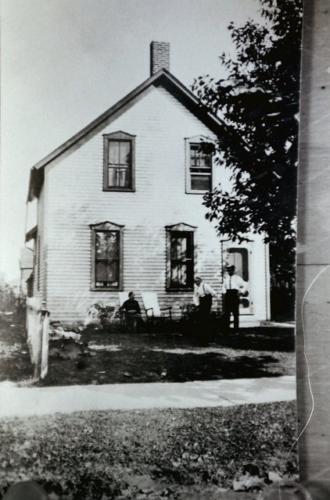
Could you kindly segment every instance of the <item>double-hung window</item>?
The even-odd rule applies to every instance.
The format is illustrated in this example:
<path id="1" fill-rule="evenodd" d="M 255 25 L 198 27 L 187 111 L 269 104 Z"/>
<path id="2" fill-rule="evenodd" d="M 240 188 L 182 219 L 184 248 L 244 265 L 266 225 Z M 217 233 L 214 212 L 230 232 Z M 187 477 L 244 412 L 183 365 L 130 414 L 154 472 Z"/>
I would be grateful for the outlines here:
<path id="1" fill-rule="evenodd" d="M 204 142 L 194 142 L 188 141 L 187 144 L 187 185 L 187 191 L 191 193 L 193 192 L 202 193 L 212 189 L 212 162 L 214 146 L 210 143 Z"/>
<path id="2" fill-rule="evenodd" d="M 135 152 L 135 136 L 133 136 L 124 132 L 117 132 L 104 135 L 104 171 L 103 188 L 107 191 L 134 191 L 134 174 Z"/>
<path id="3" fill-rule="evenodd" d="M 186 224 L 177 224 L 179 225 L 169 226 L 166 228 L 167 234 L 167 290 L 192 290 L 194 282 L 195 248 L 195 243 L 194 239 L 195 228 Z"/>
<path id="4" fill-rule="evenodd" d="M 96 290 L 107 290 L 112 289 L 117 290 L 121 288 L 122 264 L 122 226 L 108 222 L 92 226 L 92 253 L 93 257 L 92 266 L 92 288 Z"/>

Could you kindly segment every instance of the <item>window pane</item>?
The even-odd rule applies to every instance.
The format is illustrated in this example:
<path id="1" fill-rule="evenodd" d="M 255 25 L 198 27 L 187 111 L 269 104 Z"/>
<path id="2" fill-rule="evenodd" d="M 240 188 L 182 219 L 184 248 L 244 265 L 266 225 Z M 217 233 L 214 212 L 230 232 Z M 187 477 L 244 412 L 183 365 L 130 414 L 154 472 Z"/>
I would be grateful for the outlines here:
<path id="1" fill-rule="evenodd" d="M 190 144 L 190 166 L 191 188 L 193 190 L 207 191 L 207 190 L 211 189 L 212 159 L 212 153 L 206 152 L 204 148 L 208 145 L 203 143 L 198 144 L 194 143 L 195 144 Z"/>
<path id="2" fill-rule="evenodd" d="M 114 259 L 118 258 L 119 253 L 118 236 L 119 236 L 117 231 L 110 231 L 104 232 L 98 231 L 100 232 L 96 232 L 96 259 Z"/>
<path id="3" fill-rule="evenodd" d="M 186 287 L 188 283 L 187 269 L 187 265 L 185 264 L 180 263 L 176 263 L 172 265 L 171 274 L 171 285 L 175 287 Z"/>
<path id="4" fill-rule="evenodd" d="M 123 165 L 130 165 L 131 159 L 130 160 L 131 152 L 131 142 L 129 141 L 120 141 L 119 163 Z"/>
<path id="5" fill-rule="evenodd" d="M 119 162 L 119 141 L 110 140 L 109 143 L 109 163 L 114 164 L 118 164 Z"/>
<path id="6" fill-rule="evenodd" d="M 130 187 L 131 184 L 130 179 L 131 179 L 130 174 L 130 170 L 126 167 L 114 167 L 110 166 L 108 170 L 108 183 L 109 187 Z"/>
<path id="7" fill-rule="evenodd" d="M 172 235 L 171 248 L 171 259 L 177 260 L 181 260 L 186 258 L 187 254 L 187 238 L 185 237 Z"/>
<path id="8" fill-rule="evenodd" d="M 96 287 L 118 287 L 119 281 L 119 265 L 118 261 L 106 262 L 108 261 L 96 261 L 95 275 Z"/>
<path id="9" fill-rule="evenodd" d="M 105 283 L 107 282 L 107 262 L 105 261 L 97 261 L 96 264 L 95 277 L 97 284 L 98 282 L 100 287 L 101 286 Z"/>
<path id="10" fill-rule="evenodd" d="M 234 249 L 232 248 L 228 250 L 228 251 L 230 255 L 230 264 L 235 266 L 237 274 L 243 278 L 243 280 L 248 281 L 249 277 L 248 260 L 248 250 L 245 248 L 238 249 L 238 248 Z"/>
<path id="11" fill-rule="evenodd" d="M 111 187 L 116 187 L 117 185 L 117 168 L 111 167 L 109 167 L 108 172 L 108 186 Z"/>
<path id="12" fill-rule="evenodd" d="M 112 286 L 117 287 L 119 283 L 119 262 L 117 261 L 111 261 L 108 265 L 108 282 L 111 283 Z"/>
<path id="13" fill-rule="evenodd" d="M 191 189 L 194 190 L 207 190 L 211 189 L 211 176 L 209 175 L 192 175 L 191 178 Z"/>
<path id="14" fill-rule="evenodd" d="M 130 172 L 128 168 L 126 167 L 121 168 L 121 167 L 117 169 L 117 186 L 122 187 L 129 187 L 130 185 Z"/>

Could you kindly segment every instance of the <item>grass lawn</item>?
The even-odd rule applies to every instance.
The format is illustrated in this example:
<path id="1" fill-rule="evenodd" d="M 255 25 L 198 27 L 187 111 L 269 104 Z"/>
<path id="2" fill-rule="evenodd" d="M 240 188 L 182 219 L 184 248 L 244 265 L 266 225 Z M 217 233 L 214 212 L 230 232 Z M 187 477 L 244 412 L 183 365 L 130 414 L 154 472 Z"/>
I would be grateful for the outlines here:
<path id="1" fill-rule="evenodd" d="M 7 380 L 18 381 L 32 377 L 33 372 L 30 360 L 28 348 L 22 322 L 18 322 L 14 315 L 0 315 L 0 381 Z"/>
<path id="2" fill-rule="evenodd" d="M 264 328 L 241 329 L 239 335 L 218 335 L 211 338 L 202 333 L 198 336 L 186 334 L 163 333 L 125 334 L 86 330 L 82 332 L 82 346 L 74 342 L 57 340 L 50 343 L 49 374 L 39 385 L 55 385 L 151 382 L 181 382 L 199 380 L 269 377 L 295 374 L 294 332 L 292 328 Z M 19 381 L 32 377 L 32 372 L 23 323 L 17 321 L 15 317 L 1 315 L 0 320 L 0 381 L 5 380 Z"/>
<path id="3" fill-rule="evenodd" d="M 149 382 L 182 382 L 196 380 L 207 380 L 267 377 L 295 374 L 294 331 L 290 328 L 253 328 L 242 329 L 239 335 L 217 336 L 208 339 L 201 335 L 197 338 L 193 336 L 167 333 L 147 334 L 129 334 L 107 333 L 102 331 L 84 332 L 81 339 L 87 347 L 82 356 L 76 349 L 76 354 L 70 355 L 70 341 L 56 341 L 51 343 L 49 369 L 46 379 L 41 382 L 42 385 L 53 385 Z M 67 349 L 68 355 L 67 359 L 63 359 L 62 353 Z"/>
<path id="4" fill-rule="evenodd" d="M 231 408 L 219 408 L 170 410 L 87 412 L 68 415 L 59 414 L 43 417 L 4 419 L 0 420 L 0 438 L 2 445 L 0 449 L 0 496 L 12 483 L 21 479 L 33 478 L 44 486 L 52 495 L 51 500 L 91 500 L 95 499 L 140 500 L 176 499 L 199 500 L 206 498 L 210 500 L 255 499 L 257 493 L 235 493 L 231 490 L 233 480 L 245 464 L 256 464 L 263 473 L 272 471 L 294 478 L 297 470 L 296 449 L 292 450 L 296 428 L 295 403 L 273 403 L 273 404 L 236 406 Z"/>

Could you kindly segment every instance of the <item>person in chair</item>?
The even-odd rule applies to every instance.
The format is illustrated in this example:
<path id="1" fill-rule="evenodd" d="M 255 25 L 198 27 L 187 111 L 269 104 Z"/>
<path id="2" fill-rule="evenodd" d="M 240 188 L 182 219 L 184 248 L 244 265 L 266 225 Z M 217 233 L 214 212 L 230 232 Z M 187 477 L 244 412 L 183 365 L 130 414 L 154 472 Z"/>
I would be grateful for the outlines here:
<path id="1" fill-rule="evenodd" d="M 136 332 L 138 324 L 141 318 L 141 311 L 140 306 L 137 300 L 135 300 L 134 292 L 132 290 L 128 295 L 128 299 L 124 302 L 120 309 L 125 315 L 125 319 L 127 320 L 128 326 L 130 330 Z"/>

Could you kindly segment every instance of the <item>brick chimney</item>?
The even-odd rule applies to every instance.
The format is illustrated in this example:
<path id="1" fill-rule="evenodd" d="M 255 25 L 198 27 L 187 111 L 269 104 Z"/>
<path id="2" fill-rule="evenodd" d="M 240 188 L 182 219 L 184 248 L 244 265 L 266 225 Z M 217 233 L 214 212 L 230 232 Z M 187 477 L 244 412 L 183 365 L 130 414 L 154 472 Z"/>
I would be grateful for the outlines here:
<path id="1" fill-rule="evenodd" d="M 152 41 L 150 45 L 150 72 L 151 76 L 161 69 L 165 69 L 169 70 L 170 48 L 170 44 L 167 42 L 162 42 Z"/>

